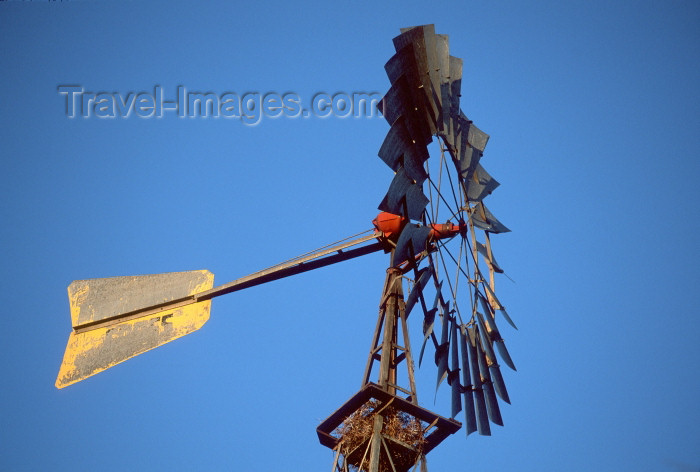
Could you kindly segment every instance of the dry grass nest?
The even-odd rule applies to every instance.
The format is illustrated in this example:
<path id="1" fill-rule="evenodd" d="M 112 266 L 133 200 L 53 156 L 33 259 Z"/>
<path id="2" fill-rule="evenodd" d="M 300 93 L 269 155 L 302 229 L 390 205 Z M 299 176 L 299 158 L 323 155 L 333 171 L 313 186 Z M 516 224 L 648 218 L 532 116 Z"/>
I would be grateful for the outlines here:
<path id="1" fill-rule="evenodd" d="M 369 439 L 372 435 L 375 413 L 381 406 L 377 400 L 370 400 L 346 419 L 332 434 L 338 438 L 344 453 L 349 453 Z M 389 406 L 380 411 L 383 418 L 382 434 L 387 437 L 397 440 L 410 446 L 420 453 L 426 441 L 424 435 L 422 422 L 409 414 Z"/>

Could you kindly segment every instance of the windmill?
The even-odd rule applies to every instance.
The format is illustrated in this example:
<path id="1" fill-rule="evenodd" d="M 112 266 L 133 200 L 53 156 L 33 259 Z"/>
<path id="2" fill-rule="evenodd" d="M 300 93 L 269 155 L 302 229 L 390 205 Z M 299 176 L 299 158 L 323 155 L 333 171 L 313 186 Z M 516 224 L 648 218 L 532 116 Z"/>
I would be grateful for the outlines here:
<path id="1" fill-rule="evenodd" d="M 212 298 L 374 252 L 384 251 L 390 258 L 360 390 L 317 427 L 320 442 L 334 451 L 333 471 L 341 472 L 361 471 L 370 472 L 427 470 L 426 454 L 463 425 L 455 419 L 463 410 L 466 434 L 491 435 L 490 423 L 503 425 L 498 399 L 510 403 L 498 360 L 515 369 L 496 323 L 499 318 L 516 327 L 495 294 L 495 274 L 503 272 L 493 257 L 490 235 L 509 231 L 485 206 L 483 200 L 499 185 L 479 163 L 489 137 L 472 123 L 460 109 L 462 60 L 449 55 L 448 36 L 435 33 L 433 24 L 403 29 L 393 41 L 396 52 L 384 66 L 391 84 L 379 107 L 390 126 L 378 155 L 395 173 L 381 204 L 372 234 L 360 234 L 214 288 L 214 275 L 206 270 L 73 281 L 68 288 L 72 330 L 56 382 L 58 389 L 71 385 L 137 355 L 200 329 L 209 318 Z M 418 360 L 421 365 L 425 352 L 433 350 L 437 374 L 436 390 L 443 382 L 450 386 L 451 410 L 448 418 L 419 406 L 408 318 L 420 310 L 423 316 L 422 342 Z M 432 158 L 428 148 L 437 136 L 437 151 Z"/>

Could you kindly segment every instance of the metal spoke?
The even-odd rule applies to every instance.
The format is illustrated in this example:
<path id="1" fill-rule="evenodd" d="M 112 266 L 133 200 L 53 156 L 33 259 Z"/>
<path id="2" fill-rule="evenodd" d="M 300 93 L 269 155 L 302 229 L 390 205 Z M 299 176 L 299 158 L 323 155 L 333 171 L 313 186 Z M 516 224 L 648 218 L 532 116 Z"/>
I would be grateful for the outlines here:
<path id="1" fill-rule="evenodd" d="M 445 279 L 447 280 L 451 295 L 453 300 L 454 308 L 459 317 L 461 323 L 462 322 L 462 318 L 460 313 L 455 291 L 453 288 L 452 282 L 449 273 L 446 269 L 446 266 L 443 255 L 443 251 L 438 251 L 440 258 L 445 269 Z M 444 245 L 443 247 L 447 253 L 451 255 L 448 249 Z"/>
<path id="2" fill-rule="evenodd" d="M 457 196 L 455 193 L 454 183 L 452 180 L 451 173 L 448 166 L 445 162 L 445 157 L 444 159 L 445 153 L 444 151 L 445 149 L 443 144 L 441 140 L 440 144 L 441 156 L 441 166 L 444 162 L 447 170 L 447 175 L 450 185 L 449 185 L 452 195 L 453 195 L 453 199 L 458 209 L 461 208 L 461 198 L 458 202 Z"/>
<path id="3" fill-rule="evenodd" d="M 458 213 L 454 211 L 448 202 L 442 194 L 439 189 L 432 180 L 433 179 L 428 178 L 428 180 L 431 185 L 435 190 L 439 198 L 438 200 L 438 204 L 441 200 L 446 205 L 451 214 L 455 214 Z M 437 220 L 437 211 L 435 211 L 432 216 L 432 217 L 436 219 L 436 220 L 431 222 L 436 222 Z"/>

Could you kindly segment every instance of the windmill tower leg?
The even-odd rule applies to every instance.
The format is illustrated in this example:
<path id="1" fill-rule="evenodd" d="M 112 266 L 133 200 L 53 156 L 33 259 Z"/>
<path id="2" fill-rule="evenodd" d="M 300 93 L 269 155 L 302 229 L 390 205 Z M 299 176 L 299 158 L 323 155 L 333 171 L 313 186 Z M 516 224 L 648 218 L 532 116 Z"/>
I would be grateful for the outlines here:
<path id="1" fill-rule="evenodd" d="M 392 396 L 401 395 L 413 404 L 418 405 L 415 383 L 414 370 L 406 321 L 401 270 L 390 268 L 387 273 L 379 309 L 379 314 L 363 378 L 363 387 L 371 383 L 371 374 L 375 363 L 379 362 L 377 385 Z M 397 470 L 384 434 L 384 423 L 392 420 L 378 411 L 374 416 L 369 466 L 368 472 L 378 472 L 382 470 Z M 408 380 L 408 390 L 398 384 L 398 365 L 404 361 Z M 425 464 L 423 455 L 418 453 L 418 459 Z M 403 346 L 399 344 L 399 331 L 400 329 Z M 424 465 L 421 469 L 428 470 Z M 386 464 L 382 464 L 382 457 Z"/>
<path id="2" fill-rule="evenodd" d="M 403 472 L 414 471 L 427 472 L 426 454 L 448 435 L 453 433 L 461 427 L 459 422 L 441 417 L 420 407 L 417 400 L 413 365 L 403 295 L 403 278 L 400 270 L 391 267 L 387 272 L 379 308 L 379 313 L 365 370 L 361 390 L 317 428 L 321 443 L 335 450 L 333 472 Z"/>
<path id="3" fill-rule="evenodd" d="M 403 393 L 411 403 L 417 404 L 413 365 L 406 322 L 401 273 L 398 269 L 390 268 L 387 272 L 378 318 L 363 379 L 363 386 L 371 382 L 372 369 L 375 363 L 379 362 L 379 372 L 376 384 L 389 393 L 394 394 L 398 391 Z M 406 361 L 406 369 L 409 382 L 408 389 L 400 387 L 397 382 L 397 367 L 402 361 Z M 399 325 L 401 330 L 403 346 L 398 345 Z"/>

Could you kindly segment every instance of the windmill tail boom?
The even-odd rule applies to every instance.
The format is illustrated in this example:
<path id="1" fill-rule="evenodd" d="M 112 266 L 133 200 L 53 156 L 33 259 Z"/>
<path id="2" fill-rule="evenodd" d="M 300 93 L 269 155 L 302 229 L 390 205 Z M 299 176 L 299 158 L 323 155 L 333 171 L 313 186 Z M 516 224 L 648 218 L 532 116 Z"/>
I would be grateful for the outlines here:
<path id="1" fill-rule="evenodd" d="M 56 388 L 62 388 L 94 375 L 128 359 L 200 329 L 209 319 L 212 298 L 381 250 L 385 247 L 377 239 L 381 236 L 373 234 L 329 246 L 219 286 L 213 287 L 214 275 L 206 270 L 134 276 L 103 278 L 73 281 L 68 288 L 72 328 L 56 382 Z"/>

